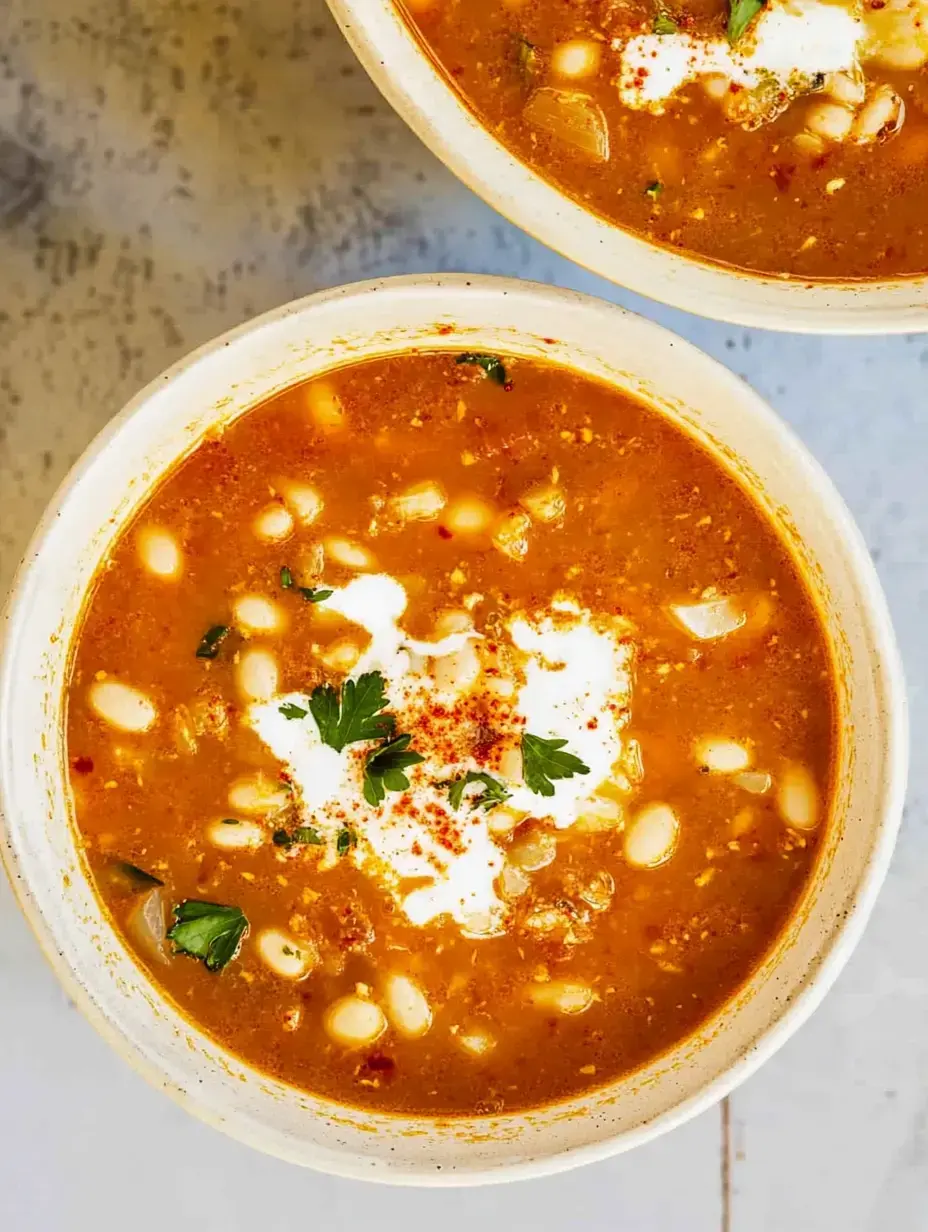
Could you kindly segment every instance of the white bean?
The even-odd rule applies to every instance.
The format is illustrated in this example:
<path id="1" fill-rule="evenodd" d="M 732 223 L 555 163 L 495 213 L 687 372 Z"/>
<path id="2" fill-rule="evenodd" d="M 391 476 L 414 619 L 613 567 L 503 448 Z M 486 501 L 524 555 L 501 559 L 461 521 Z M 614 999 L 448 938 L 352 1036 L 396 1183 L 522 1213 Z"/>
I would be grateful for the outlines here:
<path id="1" fill-rule="evenodd" d="M 875 90 L 867 102 L 858 113 L 853 125 L 852 138 L 857 144 L 868 144 L 899 131 L 905 119 L 905 106 L 901 98 L 888 85 L 882 85 Z"/>
<path id="2" fill-rule="evenodd" d="M 592 1005 L 594 998 L 593 990 L 587 985 L 578 981 L 560 980 L 550 980 L 545 982 L 536 982 L 528 986 L 526 993 L 527 998 L 534 1007 L 546 1012 L 556 1012 L 567 1015 L 576 1015 L 585 1012 Z"/>
<path id="3" fill-rule="evenodd" d="M 732 781 L 735 785 L 751 794 L 762 795 L 768 792 L 772 784 L 771 776 L 767 772 L 753 771 L 746 771 L 733 776 Z"/>
<path id="4" fill-rule="evenodd" d="M 344 638 L 334 642 L 319 653 L 319 657 L 324 664 L 332 670 L 347 673 L 351 671 L 360 659 L 361 652 L 357 644 L 350 639 Z"/>
<path id="5" fill-rule="evenodd" d="M 333 387 L 326 380 L 316 380 L 306 387 L 306 403 L 313 421 L 325 432 L 329 433 L 338 431 L 344 428 L 346 420 L 344 409 Z"/>
<path id="6" fill-rule="evenodd" d="M 834 100 L 849 107 L 857 107 L 864 101 L 866 94 L 866 81 L 862 72 L 833 72 L 826 77 L 825 92 Z"/>
<path id="7" fill-rule="evenodd" d="M 276 658 L 270 651 L 258 647 L 246 649 L 241 655 L 237 667 L 237 685 L 240 692 L 247 700 L 260 702 L 269 700 L 278 690 L 279 672 Z"/>
<path id="8" fill-rule="evenodd" d="M 253 776 L 236 780 L 229 789 L 228 802 L 232 810 L 258 816 L 270 817 L 285 808 L 291 801 L 293 795 L 278 781 L 260 773 Z"/>
<path id="9" fill-rule="evenodd" d="M 552 53 L 551 63 L 554 73 L 564 78 L 578 79 L 594 75 L 598 70 L 601 59 L 601 48 L 599 43 L 586 39 L 576 39 L 559 44 Z"/>
<path id="10" fill-rule="evenodd" d="M 278 929 L 265 929 L 258 935 L 256 944 L 259 955 L 266 965 L 276 974 L 284 978 L 295 981 L 305 979 L 317 965 L 319 956 L 314 944 L 295 940 L 290 934 Z"/>
<path id="11" fill-rule="evenodd" d="M 324 508 L 323 498 L 314 488 L 308 485 L 289 481 L 280 485 L 281 491 L 287 506 L 301 526 L 310 526 L 318 519 Z"/>
<path id="12" fill-rule="evenodd" d="M 514 865 L 505 863 L 499 875 L 500 894 L 506 899 L 518 898 L 527 892 L 531 886 L 530 880 L 522 870 Z"/>
<path id="13" fill-rule="evenodd" d="M 492 523 L 495 516 L 492 507 L 478 497 L 466 496 L 457 499 L 445 511 L 442 520 L 443 526 L 453 534 L 476 535 L 485 533 Z"/>
<path id="14" fill-rule="evenodd" d="M 221 849 L 230 851 L 252 849 L 259 847 L 265 842 L 266 835 L 262 827 L 253 822 L 233 819 L 216 820 L 208 827 L 207 836 L 210 842 Z"/>
<path id="15" fill-rule="evenodd" d="M 624 853 L 627 863 L 639 868 L 656 868 L 667 862 L 674 853 L 679 835 L 679 823 L 675 813 L 669 805 L 662 803 L 653 803 L 641 809 L 625 833 Z"/>
<path id="16" fill-rule="evenodd" d="M 386 1018 L 380 1007 L 371 1001 L 356 995 L 347 995 L 332 1004 L 326 1012 L 323 1021 L 324 1029 L 333 1041 L 347 1048 L 360 1048 L 374 1042 L 385 1031 L 387 1024 Z"/>
<path id="17" fill-rule="evenodd" d="M 557 840 L 551 831 L 539 828 L 531 830 L 527 833 L 516 838 L 512 843 L 507 854 L 508 862 L 525 872 L 537 871 L 549 865 L 555 860 L 557 853 Z"/>
<path id="18" fill-rule="evenodd" d="M 850 132 L 854 117 L 853 113 L 848 107 L 836 102 L 820 101 L 808 109 L 805 118 L 806 128 L 812 133 L 832 142 L 839 143 L 845 140 Z"/>
<path id="19" fill-rule="evenodd" d="M 372 570 L 376 564 L 373 554 L 364 547 L 348 539 L 337 536 L 329 536 L 324 542 L 325 553 L 328 558 L 345 567 L 358 571 Z"/>
<path id="20" fill-rule="evenodd" d="M 566 500 L 562 490 L 552 483 L 543 483 L 530 489 L 520 497 L 519 502 L 534 520 L 546 524 L 560 523 L 564 518 L 566 509 Z"/>
<path id="21" fill-rule="evenodd" d="M 273 502 L 266 506 L 256 517 L 253 523 L 253 531 L 259 539 L 269 542 L 282 542 L 292 534 L 294 526 L 293 518 L 286 506 L 277 502 Z"/>
<path id="22" fill-rule="evenodd" d="M 810 772 L 803 766 L 794 764 L 787 767 L 778 778 L 776 799 L 779 811 L 784 821 L 791 827 L 801 830 L 810 830 L 815 828 L 819 819 L 819 799 L 815 782 Z"/>
<path id="23" fill-rule="evenodd" d="M 698 764 L 711 773 L 720 774 L 734 774 L 747 769 L 751 761 L 751 755 L 748 749 L 734 741 L 722 738 L 704 738 L 696 742 L 694 749 L 694 755 Z"/>
<path id="24" fill-rule="evenodd" d="M 283 615 L 278 605 L 263 596 L 255 595 L 245 595 L 237 599 L 233 605 L 233 614 L 236 625 L 243 631 L 251 633 L 271 633 L 280 630 L 284 623 Z"/>
<path id="25" fill-rule="evenodd" d="M 140 733 L 150 730 L 157 718 L 157 709 L 148 696 L 134 687 L 115 680 L 97 680 L 91 685 L 89 691 L 89 701 L 98 716 L 111 726 L 123 731 Z"/>
<path id="26" fill-rule="evenodd" d="M 529 546 L 528 533 L 531 527 L 531 519 L 523 510 L 512 510 L 502 516 L 496 525 L 492 538 L 497 549 L 510 558 L 519 561 L 526 556 Z"/>
<path id="27" fill-rule="evenodd" d="M 437 519 L 447 503 L 446 493 L 438 483 L 431 481 L 425 481 L 411 486 L 402 493 L 389 499 L 389 508 L 394 518 L 401 522 L 416 521 L 433 521 Z"/>
<path id="28" fill-rule="evenodd" d="M 182 553 L 176 538 L 166 529 L 155 527 L 146 527 L 139 534 L 136 541 L 138 553 L 144 567 L 150 572 L 163 579 L 174 579 L 180 575 L 182 567 Z"/>
<path id="29" fill-rule="evenodd" d="M 386 1013 L 394 1027 L 407 1038 L 419 1038 L 429 1030 L 432 1023 L 432 1012 L 428 1001 L 421 988 L 405 975 L 394 974 L 387 977 L 383 990 Z"/>
<path id="30" fill-rule="evenodd" d="M 624 812 L 621 805 L 615 799 L 603 796 L 595 796 L 582 804 L 582 810 L 573 827 L 580 833 L 598 833 L 621 828 L 624 818 Z"/>

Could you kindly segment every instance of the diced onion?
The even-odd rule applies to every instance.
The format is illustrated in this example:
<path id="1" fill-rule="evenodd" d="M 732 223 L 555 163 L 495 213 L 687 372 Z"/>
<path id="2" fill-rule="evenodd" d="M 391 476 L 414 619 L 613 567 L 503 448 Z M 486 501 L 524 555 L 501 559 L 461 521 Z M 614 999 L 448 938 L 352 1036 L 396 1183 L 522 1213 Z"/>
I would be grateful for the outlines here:
<path id="1" fill-rule="evenodd" d="M 766 793 L 770 790 L 772 782 L 771 777 L 768 773 L 757 771 L 745 771 L 733 776 L 732 781 L 735 785 L 751 794 L 761 795 Z"/>
<path id="2" fill-rule="evenodd" d="M 126 920 L 127 931 L 139 947 L 148 955 L 166 963 L 170 961 L 166 948 L 166 930 L 163 891 L 161 887 L 155 887 L 145 894 L 132 908 Z"/>
<path id="3" fill-rule="evenodd" d="M 330 1006 L 323 1019 L 324 1028 L 331 1039 L 346 1048 L 360 1048 L 372 1043 L 383 1033 L 387 1025 L 386 1017 L 380 1007 L 370 1000 L 354 995 L 349 995 L 339 999 Z"/>
<path id="4" fill-rule="evenodd" d="M 537 828 L 515 838 L 508 851 L 507 858 L 510 863 L 525 872 L 537 871 L 549 865 L 555 860 L 557 852 L 557 842 L 553 833 L 548 830 Z"/>
<path id="5" fill-rule="evenodd" d="M 560 980 L 550 980 L 545 982 L 537 982 L 529 985 L 526 991 L 527 998 L 535 1008 L 548 1012 L 556 1012 L 567 1015 L 576 1015 L 585 1012 L 592 1005 L 594 998 L 593 990 L 587 985 L 578 981 Z"/>
<path id="6" fill-rule="evenodd" d="M 582 92 L 544 87 L 535 91 L 524 110 L 525 119 L 565 143 L 600 162 L 609 159 L 609 137 L 606 119 L 601 107 L 588 95 Z"/>
<path id="7" fill-rule="evenodd" d="M 342 429 L 345 425 L 345 412 L 340 400 L 330 384 L 323 380 L 316 380 L 306 387 L 306 402 L 311 416 L 316 425 L 326 432 L 334 432 Z"/>
<path id="8" fill-rule="evenodd" d="M 432 1013 L 428 1000 L 420 987 L 405 975 L 395 974 L 388 977 L 384 984 L 384 1001 L 386 1012 L 393 1026 L 402 1034 L 408 1038 L 419 1038 L 428 1031 L 432 1022 Z"/>
<path id="9" fill-rule="evenodd" d="M 579 890 L 579 897 L 595 911 L 604 911 L 610 906 L 615 892 L 615 883 L 613 877 L 607 871 L 603 870 L 593 875 Z"/>
<path id="10" fill-rule="evenodd" d="M 552 483 L 538 484 L 519 497 L 519 503 L 535 521 L 547 524 L 559 523 L 565 518 L 566 502 L 563 492 Z"/>
<path id="11" fill-rule="evenodd" d="M 676 815 L 669 805 L 662 803 L 653 803 L 642 809 L 625 832 L 624 852 L 627 863 L 639 868 L 656 868 L 667 862 L 673 855 L 679 835 L 679 823 Z"/>
<path id="12" fill-rule="evenodd" d="M 89 701 L 98 716 L 111 726 L 123 731 L 140 733 L 150 730 L 157 718 L 157 709 L 147 695 L 132 686 L 116 680 L 100 680 L 93 683 L 89 690 Z"/>
<path id="13" fill-rule="evenodd" d="M 498 521 L 492 537 L 494 545 L 505 555 L 520 562 L 527 554 L 529 545 L 528 534 L 531 527 L 531 521 L 527 513 L 521 510 L 513 510 L 505 514 Z"/>
<path id="14" fill-rule="evenodd" d="M 472 1023 L 460 1029 L 454 1037 L 458 1045 L 471 1056 L 479 1059 L 487 1056 L 495 1049 L 497 1041 L 493 1033 L 484 1024 Z"/>
<path id="15" fill-rule="evenodd" d="M 303 526 L 312 525 L 318 518 L 322 512 L 324 505 L 321 495 L 311 486 L 295 482 L 287 481 L 279 486 L 287 506 L 297 521 Z"/>
<path id="16" fill-rule="evenodd" d="M 729 597 L 690 604 L 672 604 L 669 610 L 677 622 L 697 640 L 713 640 L 733 633 L 746 623 L 747 616 L 743 607 L 737 604 Z"/>
<path id="17" fill-rule="evenodd" d="M 447 498 L 443 489 L 437 482 L 426 481 L 411 486 L 402 493 L 389 499 L 389 507 L 392 514 L 399 522 L 418 521 L 433 521 L 437 519 L 447 503 Z"/>

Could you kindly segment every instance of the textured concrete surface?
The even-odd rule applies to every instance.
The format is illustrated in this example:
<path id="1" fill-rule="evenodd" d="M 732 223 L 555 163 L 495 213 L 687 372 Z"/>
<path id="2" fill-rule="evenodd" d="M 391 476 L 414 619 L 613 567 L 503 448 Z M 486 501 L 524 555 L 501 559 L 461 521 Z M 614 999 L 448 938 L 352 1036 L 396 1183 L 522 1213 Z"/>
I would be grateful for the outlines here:
<path id="1" fill-rule="evenodd" d="M 147 1232 L 167 1226 L 216 1232 L 361 1229 L 498 1227 L 676 1232 L 928 1232 L 928 771 L 920 754 L 928 734 L 928 484 L 928 339 L 818 340 L 737 330 L 683 316 L 611 289 L 526 238 L 456 184 L 384 105 L 336 31 L 322 0 L 0 0 L 0 593 L 53 487 L 93 435 L 145 381 L 193 346 L 266 307 L 340 281 L 396 272 L 467 269 L 538 278 L 603 294 L 659 318 L 745 375 L 795 427 L 836 480 L 862 526 L 889 595 L 906 659 L 913 709 L 915 762 L 905 824 L 892 872 L 865 940 L 821 1011 L 776 1058 L 725 1105 L 643 1151 L 563 1177 L 490 1191 L 451 1194 L 387 1191 L 323 1178 L 256 1156 L 189 1118 L 116 1059 L 69 1006 L 0 883 L 0 1229 L 11 1232 Z"/>

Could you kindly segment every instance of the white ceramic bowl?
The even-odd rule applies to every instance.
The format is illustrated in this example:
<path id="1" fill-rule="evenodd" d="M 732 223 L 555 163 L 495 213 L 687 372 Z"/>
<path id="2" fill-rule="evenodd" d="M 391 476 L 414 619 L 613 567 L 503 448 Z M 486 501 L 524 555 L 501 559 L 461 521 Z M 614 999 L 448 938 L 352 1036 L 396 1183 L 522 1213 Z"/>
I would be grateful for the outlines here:
<path id="1" fill-rule="evenodd" d="M 737 271 L 659 247 L 607 222 L 583 208 L 521 162 L 480 124 L 420 45 L 391 0 L 328 0 L 329 6 L 352 48 L 378 88 L 421 139 L 462 181 L 507 218 L 566 257 L 628 289 L 705 317 L 744 325 L 799 332 L 855 334 L 900 333 L 928 330 L 928 277 L 884 280 L 811 283 Z"/>
<path id="2" fill-rule="evenodd" d="M 890 858 L 902 804 L 907 746 L 904 689 L 887 610 L 865 546 L 829 479 L 761 400 L 729 372 L 669 332 L 604 302 L 538 285 L 506 280 L 454 276 L 392 279 L 325 292 L 276 310 L 207 345 L 143 390 L 92 444 L 52 502 L 25 557 L 5 618 L 0 676 L 0 847 L 17 895 L 50 961 L 80 1007 L 124 1056 L 193 1112 L 246 1142 L 278 1156 L 342 1175 L 424 1184 L 469 1183 L 550 1172 L 638 1145 L 710 1106 L 774 1051 L 818 1003 L 856 943 Z M 817 592 L 839 664 L 842 738 L 836 814 L 808 893 L 786 934 L 749 985 L 696 1035 L 647 1068 L 597 1093 L 528 1115 L 444 1122 L 366 1114 L 337 1107 L 265 1077 L 219 1047 L 189 1023 L 152 987 L 114 932 L 88 881 L 71 829 L 62 731 L 70 639 L 98 564 L 157 482 L 218 423 L 227 423 L 264 398 L 338 363 L 407 350 L 411 346 L 497 351 L 561 362 L 644 395 L 711 447 L 755 494 L 786 536 Z"/>

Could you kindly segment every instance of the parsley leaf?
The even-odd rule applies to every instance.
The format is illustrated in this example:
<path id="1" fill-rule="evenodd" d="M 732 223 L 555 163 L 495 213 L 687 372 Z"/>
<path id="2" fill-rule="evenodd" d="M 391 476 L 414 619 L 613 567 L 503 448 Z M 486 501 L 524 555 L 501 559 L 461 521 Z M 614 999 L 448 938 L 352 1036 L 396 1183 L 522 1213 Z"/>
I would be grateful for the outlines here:
<path id="1" fill-rule="evenodd" d="M 754 19 L 766 5 L 766 0 L 729 0 L 729 15 L 727 31 L 729 42 L 733 45 L 739 42 Z"/>
<path id="2" fill-rule="evenodd" d="M 221 644 L 231 631 L 229 626 L 223 625 L 214 625 L 203 636 L 196 651 L 196 658 L 212 660 L 216 658 Z"/>
<path id="3" fill-rule="evenodd" d="M 648 197 L 653 201 L 657 201 L 664 189 L 662 182 L 658 181 L 654 181 L 647 186 L 644 190 L 644 195 Z"/>
<path id="4" fill-rule="evenodd" d="M 318 603 L 332 596 L 334 592 L 332 589 L 305 587 L 298 587 L 298 591 L 304 600 L 311 603 Z"/>
<path id="5" fill-rule="evenodd" d="M 289 720 L 296 719 L 300 719 L 306 717 L 309 712 L 308 710 L 294 703 L 288 702 L 281 704 L 278 708 L 280 713 Z"/>
<path id="6" fill-rule="evenodd" d="M 292 588 L 294 583 L 291 569 L 286 566 L 282 566 L 280 570 L 280 583 L 282 588 L 287 589 Z"/>
<path id="7" fill-rule="evenodd" d="M 480 367 L 489 379 L 502 386 L 507 385 L 507 372 L 505 366 L 499 357 L 488 354 L 467 352 L 458 356 L 455 361 L 458 365 L 465 364 L 474 365 Z"/>
<path id="8" fill-rule="evenodd" d="M 554 795 L 553 780 L 566 779 L 581 774 L 589 774 L 589 768 L 575 755 L 562 751 L 567 742 L 559 739 L 545 739 L 524 732 L 521 743 L 525 784 L 534 793 L 549 797 Z"/>
<path id="9" fill-rule="evenodd" d="M 379 713 L 389 704 L 385 692 L 385 679 L 379 671 L 362 674 L 357 681 L 347 680 L 342 684 L 341 694 L 331 685 L 317 686 L 309 700 L 309 707 L 324 743 L 340 752 L 347 744 L 359 741 L 388 739 L 392 734 L 395 721 L 393 716 Z"/>
<path id="10" fill-rule="evenodd" d="M 654 34 L 663 35 L 672 34 L 678 32 L 679 27 L 675 19 L 665 11 L 662 10 L 655 16 L 652 29 Z"/>
<path id="11" fill-rule="evenodd" d="M 166 935 L 176 946 L 176 951 L 202 960 L 210 971 L 218 971 L 236 957 L 249 926 L 248 921 L 241 909 L 200 900 L 186 900 L 172 909 L 176 922 Z"/>
<path id="12" fill-rule="evenodd" d="M 296 845 L 323 845 L 324 839 L 312 826 L 298 826 L 291 832 L 281 829 L 274 832 L 272 839 L 275 846 L 287 848 Z"/>
<path id="13" fill-rule="evenodd" d="M 336 848 L 338 856 L 343 856 L 351 849 L 357 846 L 357 835 L 352 829 L 345 827 L 339 831 L 337 837 Z"/>
<path id="14" fill-rule="evenodd" d="M 365 762 L 364 777 L 364 796 L 369 805 L 376 806 L 384 800 L 387 791 L 405 791 L 409 786 L 409 780 L 405 773 L 406 769 L 425 760 L 420 754 L 407 750 L 412 738 L 410 735 L 401 735 L 369 753 Z"/>
<path id="15" fill-rule="evenodd" d="M 484 784 L 485 791 L 467 799 L 472 808 L 481 807 L 488 810 L 510 798 L 512 793 L 499 781 L 486 772 L 478 772 L 468 771 L 463 777 L 449 783 L 449 801 L 456 811 L 464 801 L 464 791 L 467 786 L 474 783 Z"/>

